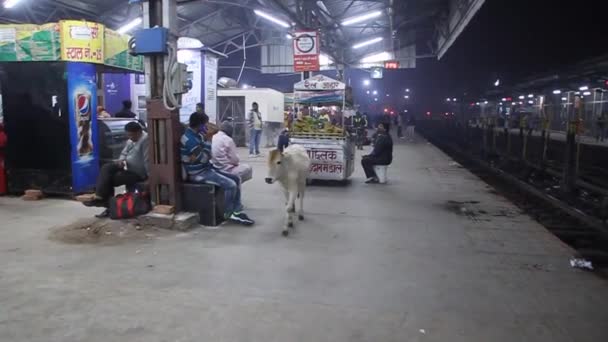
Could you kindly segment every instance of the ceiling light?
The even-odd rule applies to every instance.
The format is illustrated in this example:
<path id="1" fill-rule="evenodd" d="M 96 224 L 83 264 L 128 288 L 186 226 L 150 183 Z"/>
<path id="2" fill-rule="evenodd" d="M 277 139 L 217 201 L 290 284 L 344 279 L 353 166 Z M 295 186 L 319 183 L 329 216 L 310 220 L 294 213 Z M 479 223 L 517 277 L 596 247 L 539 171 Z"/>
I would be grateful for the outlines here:
<path id="1" fill-rule="evenodd" d="M 529 94 L 528 97 L 528 98 L 532 98 L 535 96 L 533 94 Z"/>
<path id="2" fill-rule="evenodd" d="M 585 96 L 588 96 L 592 94 L 590 93 L 592 92 L 586 91 L 582 94 Z"/>
<path id="3" fill-rule="evenodd" d="M 365 79 L 363 82 L 363 83 L 365 86 L 369 86 L 370 85 L 370 81 L 369 79 Z"/>
<path id="4" fill-rule="evenodd" d="M 6 0 L 4 3 L 4 7 L 8 9 L 11 8 L 12 8 L 21 0 Z"/>
<path id="5" fill-rule="evenodd" d="M 382 11 L 377 11 L 373 12 L 345 19 L 341 24 L 344 26 L 350 25 L 362 22 L 379 16 L 382 15 Z"/>
<path id="6" fill-rule="evenodd" d="M 358 49 L 381 41 L 384 39 L 381 37 L 378 37 L 353 45 L 353 49 Z"/>
<path id="7" fill-rule="evenodd" d="M 478 102 L 474 103 L 478 106 L 481 104 Z"/>
<path id="8" fill-rule="evenodd" d="M 519 96 L 520 101 L 521 99 L 525 99 L 525 97 L 526 96 L 523 95 Z"/>
<path id="9" fill-rule="evenodd" d="M 410 92 L 410 91 L 409 87 L 407 90 L 406 88 L 406 92 Z"/>
<path id="10" fill-rule="evenodd" d="M 457 98 L 453 98 L 452 100 L 453 102 L 457 102 Z"/>
<path id="11" fill-rule="evenodd" d="M 134 19 L 128 23 L 117 30 L 117 32 L 121 34 L 126 34 L 124 33 L 128 32 L 142 23 L 143 19 L 140 17 Z"/>
<path id="12" fill-rule="evenodd" d="M 567 101 L 567 98 L 566 97 L 562 97 L 561 100 L 563 101 Z"/>
<path id="13" fill-rule="evenodd" d="M 363 63 L 372 63 L 383 62 L 392 58 L 392 54 L 388 52 L 385 51 L 383 52 L 371 55 L 368 56 L 363 58 L 360 62 Z"/>
<path id="14" fill-rule="evenodd" d="M 585 91 L 589 89 L 589 87 L 587 86 L 583 86 L 578 89 L 581 91 Z"/>
<path id="15" fill-rule="evenodd" d="M 248 89 L 249 87 L 249 85 L 245 84 L 243 84 L 242 87 L 242 89 Z"/>
<path id="16" fill-rule="evenodd" d="M 499 85 L 500 87 L 500 79 L 497 79 L 494 84 L 494 86 L 498 87 Z"/>
<path id="17" fill-rule="evenodd" d="M 281 26 L 285 28 L 289 28 L 290 26 L 288 23 L 282 20 L 268 14 L 262 11 L 258 10 L 254 10 L 254 13 L 259 16 L 265 19 Z"/>
<path id="18" fill-rule="evenodd" d="M 484 101 L 484 104 L 488 104 L 488 101 Z"/>
<path id="19" fill-rule="evenodd" d="M 451 98 L 447 98 L 446 101 L 449 102 L 451 101 Z"/>
<path id="20" fill-rule="evenodd" d="M 529 104 L 534 104 L 534 101 L 528 101 Z"/>
<path id="21" fill-rule="evenodd" d="M 286 36 L 285 37 L 289 40 L 293 39 L 293 36 L 290 34 L 286 34 Z"/>
<path id="22" fill-rule="evenodd" d="M 373 95 L 377 95 L 377 90 L 374 90 L 373 93 Z"/>
<path id="23" fill-rule="evenodd" d="M 506 101 L 507 99 L 506 98 L 502 98 L 501 101 Z"/>
<path id="24" fill-rule="evenodd" d="M 555 90 L 554 89 L 553 94 L 557 95 L 561 94 L 561 90 Z"/>

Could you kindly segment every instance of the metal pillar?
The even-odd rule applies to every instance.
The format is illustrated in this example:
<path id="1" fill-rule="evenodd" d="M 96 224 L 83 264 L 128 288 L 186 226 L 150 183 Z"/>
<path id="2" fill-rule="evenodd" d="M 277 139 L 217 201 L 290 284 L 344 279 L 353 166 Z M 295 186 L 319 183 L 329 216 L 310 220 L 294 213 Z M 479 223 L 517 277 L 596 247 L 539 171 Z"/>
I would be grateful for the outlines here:
<path id="1" fill-rule="evenodd" d="M 146 58 L 145 65 L 148 90 L 150 97 L 147 102 L 148 120 L 148 125 L 150 137 L 149 156 L 149 181 L 153 203 L 170 205 L 174 206 L 176 211 L 181 210 L 181 202 L 179 194 L 179 186 L 181 175 L 178 149 L 180 136 L 182 132 L 178 110 L 171 111 L 166 109 L 163 103 L 163 84 L 166 76 L 165 71 L 167 63 L 167 56 L 151 56 Z M 148 0 L 143 3 L 143 9 L 144 27 L 149 28 L 157 26 L 168 28 L 170 33 L 169 43 L 177 49 L 177 15 L 176 10 L 177 0 Z"/>

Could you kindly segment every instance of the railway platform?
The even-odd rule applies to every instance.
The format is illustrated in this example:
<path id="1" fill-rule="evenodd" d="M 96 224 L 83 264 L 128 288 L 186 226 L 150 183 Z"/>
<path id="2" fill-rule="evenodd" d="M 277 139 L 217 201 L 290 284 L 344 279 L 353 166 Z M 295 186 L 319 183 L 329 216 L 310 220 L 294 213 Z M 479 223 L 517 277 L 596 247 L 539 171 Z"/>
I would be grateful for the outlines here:
<path id="1" fill-rule="evenodd" d="M 575 252 L 506 199 L 432 145 L 420 139 L 411 144 L 397 143 L 387 185 L 366 185 L 359 164 L 349 186 L 314 185 L 309 188 L 306 203 L 307 218 L 288 239 L 281 236 L 284 206 L 280 189 L 264 183 L 266 163 L 263 159 L 248 160 L 254 167 L 254 179 L 244 185 L 244 203 L 250 216 L 258 222 L 252 229 L 226 225 L 216 229 L 201 227 L 188 232 L 143 231 L 141 239 L 117 236 L 107 241 L 66 241 L 51 235 L 57 227 L 89 218 L 96 212 L 71 201 L 57 199 L 29 202 L 0 196 L 0 341 L 142 341 L 149 342 L 162 341 L 468 341 L 600 342 L 608 340 L 608 282 L 596 273 L 571 268 L 569 260 Z"/>

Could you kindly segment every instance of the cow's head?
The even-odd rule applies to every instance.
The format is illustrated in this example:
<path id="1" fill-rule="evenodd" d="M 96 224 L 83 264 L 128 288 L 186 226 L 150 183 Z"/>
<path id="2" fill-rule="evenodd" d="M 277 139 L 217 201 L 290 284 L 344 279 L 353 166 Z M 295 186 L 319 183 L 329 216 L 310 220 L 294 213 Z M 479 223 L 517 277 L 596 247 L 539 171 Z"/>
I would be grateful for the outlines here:
<path id="1" fill-rule="evenodd" d="M 277 179 L 282 178 L 285 169 L 282 164 L 283 160 L 283 156 L 281 152 L 277 149 L 270 151 L 268 162 L 268 175 L 265 179 L 267 184 L 273 184 Z"/>

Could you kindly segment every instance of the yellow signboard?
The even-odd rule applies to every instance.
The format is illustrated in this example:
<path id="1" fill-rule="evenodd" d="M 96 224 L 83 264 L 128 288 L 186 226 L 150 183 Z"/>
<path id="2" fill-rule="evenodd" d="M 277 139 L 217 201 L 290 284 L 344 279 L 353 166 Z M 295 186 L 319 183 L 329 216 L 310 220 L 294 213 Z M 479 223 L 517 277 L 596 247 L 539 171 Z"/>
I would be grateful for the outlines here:
<path id="1" fill-rule="evenodd" d="M 83 62 L 104 64 L 104 26 L 97 23 L 82 21 L 66 20 L 60 22 L 61 38 L 61 59 L 66 61 Z"/>

